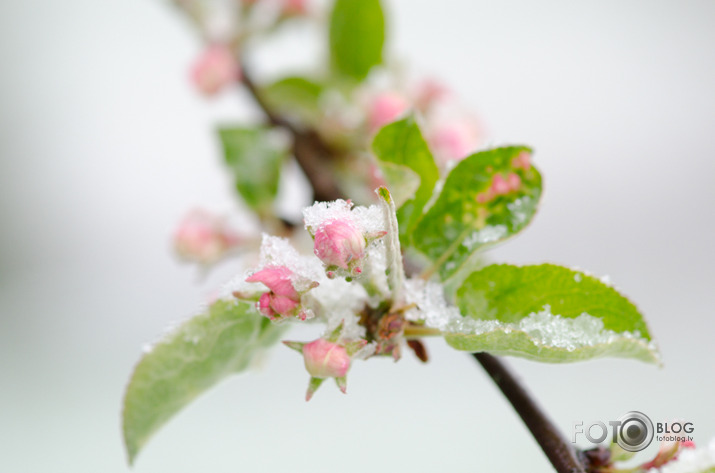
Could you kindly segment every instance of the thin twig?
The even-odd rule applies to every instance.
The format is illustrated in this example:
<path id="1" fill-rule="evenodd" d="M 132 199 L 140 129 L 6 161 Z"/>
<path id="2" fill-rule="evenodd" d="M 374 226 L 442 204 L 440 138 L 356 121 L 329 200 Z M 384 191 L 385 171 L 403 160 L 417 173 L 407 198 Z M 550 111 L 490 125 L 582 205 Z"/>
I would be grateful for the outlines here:
<path id="1" fill-rule="evenodd" d="M 575 450 L 563 437 L 554 425 L 510 371 L 499 359 L 486 353 L 473 353 L 474 357 L 482 366 L 512 405 L 528 428 L 558 473 L 585 473 L 584 467 L 579 460 Z"/>
<path id="2" fill-rule="evenodd" d="M 331 201 L 341 198 L 342 194 L 333 177 L 332 167 L 336 153 L 328 146 L 314 130 L 300 130 L 288 120 L 273 111 L 264 100 L 245 64 L 242 64 L 242 81 L 249 93 L 273 126 L 284 129 L 292 135 L 293 141 L 293 155 L 306 176 L 313 190 L 314 200 L 319 201 Z"/>

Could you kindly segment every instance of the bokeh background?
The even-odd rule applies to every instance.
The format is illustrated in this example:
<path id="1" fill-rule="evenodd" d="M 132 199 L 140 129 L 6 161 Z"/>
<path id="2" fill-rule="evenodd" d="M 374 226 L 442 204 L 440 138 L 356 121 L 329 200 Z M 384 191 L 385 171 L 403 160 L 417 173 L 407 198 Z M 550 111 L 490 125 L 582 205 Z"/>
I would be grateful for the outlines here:
<path id="1" fill-rule="evenodd" d="M 120 436 L 120 405 L 124 385 L 144 343 L 155 338 L 169 322 L 187 316 L 235 269 L 230 262 L 202 281 L 194 269 L 175 262 L 170 249 L 171 231 L 187 209 L 199 204 L 216 211 L 234 211 L 237 206 L 221 162 L 213 126 L 254 115 L 249 99 L 236 90 L 208 103 L 189 87 L 187 68 L 201 47 L 194 33 L 167 1 L 151 0 L 30 0 L 0 3 L 0 394 L 0 472 L 128 472 Z M 546 185 L 541 211 L 527 232 L 490 254 L 496 260 L 518 263 L 557 262 L 607 275 L 641 307 L 662 347 L 664 369 L 629 361 L 604 360 L 568 365 L 545 365 L 514 359 L 509 361 L 568 435 L 573 420 L 610 420 L 634 408 L 659 421 L 681 418 L 694 422 L 696 443 L 705 444 L 715 433 L 714 375 L 715 287 L 715 132 L 715 3 L 707 1 L 467 1 L 385 0 L 390 13 L 392 50 L 419 71 L 445 79 L 486 122 L 495 144 L 522 142 L 533 145 Z M 295 353 L 278 346 L 256 372 L 231 378 L 199 399 L 166 426 L 139 457 L 135 472 L 393 472 L 551 471 L 545 458 L 511 409 L 473 360 L 435 340 L 428 344 L 433 360 L 424 367 L 407 355 L 398 365 L 384 359 L 356 364 L 350 375 L 349 396 L 325 387 L 308 405 L 302 400 L 307 378 Z M 319 38 L 295 27 L 267 46 L 257 59 L 263 74 L 316 57 L 322 51 Z"/>

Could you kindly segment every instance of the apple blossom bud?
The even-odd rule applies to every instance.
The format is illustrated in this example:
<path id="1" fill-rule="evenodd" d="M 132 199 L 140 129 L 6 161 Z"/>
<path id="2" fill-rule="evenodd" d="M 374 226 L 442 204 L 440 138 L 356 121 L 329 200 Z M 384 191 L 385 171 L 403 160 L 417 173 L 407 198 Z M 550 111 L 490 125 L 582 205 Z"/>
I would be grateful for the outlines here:
<path id="1" fill-rule="evenodd" d="M 481 133 L 476 124 L 466 121 L 455 122 L 437 125 L 428 135 L 428 141 L 438 161 L 444 164 L 451 161 L 464 159 L 478 147 L 481 141 Z"/>
<path id="2" fill-rule="evenodd" d="M 184 217 L 174 235 L 174 245 L 177 253 L 182 259 L 206 265 L 214 263 L 223 257 L 228 251 L 241 243 L 241 238 L 224 224 L 221 218 L 202 210 L 194 210 Z"/>
<path id="3" fill-rule="evenodd" d="M 285 266 L 271 266 L 256 272 L 246 279 L 247 282 L 259 282 L 267 286 L 272 293 L 295 300 L 299 300 L 299 294 L 294 288 L 292 280 L 293 272 Z"/>
<path id="4" fill-rule="evenodd" d="M 344 347 L 321 338 L 303 345 L 302 351 L 304 356 L 305 366 L 311 376 L 317 378 L 343 378 L 347 373 L 350 367 L 351 359 Z"/>
<path id="5" fill-rule="evenodd" d="M 234 54 L 228 46 L 220 44 L 216 44 L 211 46 L 203 52 L 194 64 L 191 71 L 192 80 L 195 86 L 203 93 L 208 96 L 215 94 L 231 83 L 240 79 L 241 75 L 237 59 Z"/>
<path id="6" fill-rule="evenodd" d="M 365 256 L 366 242 L 365 237 L 359 229 L 350 220 L 345 219 L 341 220 L 333 220 L 319 227 L 315 233 L 314 252 L 322 262 L 328 266 L 336 266 L 343 269 L 349 269 L 349 263 L 353 262 L 356 263 Z"/>
<path id="7" fill-rule="evenodd" d="M 298 277 L 288 268 L 284 266 L 271 266 L 258 271 L 246 279 L 247 282 L 259 282 L 268 287 L 269 291 L 262 294 L 259 299 L 256 306 L 261 314 L 274 321 L 281 320 L 289 317 L 296 316 L 302 320 L 307 318 L 305 311 L 301 310 L 300 304 L 301 298 L 301 293 L 297 291 L 294 285 L 294 278 Z M 313 282 L 308 286 L 308 290 L 317 286 L 318 282 Z"/>
<path id="8" fill-rule="evenodd" d="M 397 93 L 385 92 L 374 97 L 368 109 L 368 125 L 371 131 L 375 131 L 388 124 L 394 121 L 403 113 L 408 109 L 409 105 L 406 99 Z"/>

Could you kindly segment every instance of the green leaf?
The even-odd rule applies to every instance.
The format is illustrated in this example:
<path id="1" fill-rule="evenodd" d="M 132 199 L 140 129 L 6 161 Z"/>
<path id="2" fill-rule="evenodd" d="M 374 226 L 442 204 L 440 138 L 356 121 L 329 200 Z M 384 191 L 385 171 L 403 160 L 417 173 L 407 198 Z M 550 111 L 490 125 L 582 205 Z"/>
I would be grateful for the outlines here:
<path id="1" fill-rule="evenodd" d="M 320 115 L 319 100 L 323 90 L 323 86 L 315 81 L 302 77 L 291 76 L 281 79 L 266 86 L 261 89 L 261 93 L 263 98 L 271 109 L 283 115 L 292 116 L 310 123 L 316 123 Z"/>
<path id="2" fill-rule="evenodd" d="M 430 199 L 439 176 L 439 170 L 414 118 L 410 117 L 389 124 L 382 128 L 375 137 L 372 144 L 374 153 L 378 158 L 385 179 L 390 189 L 396 189 L 396 202 L 406 202 L 399 209 L 397 216 L 400 227 L 400 237 L 404 247 L 409 245 L 409 238 L 422 215 L 423 208 Z M 419 185 L 410 199 L 405 199 L 405 188 L 414 187 L 414 183 L 409 183 L 410 178 L 414 181 L 414 174 L 419 178 Z M 396 175 L 396 170 L 402 170 L 403 176 Z M 413 170 L 412 178 L 406 171 Z"/>
<path id="3" fill-rule="evenodd" d="M 123 421 L 124 439 L 130 464 L 152 435 L 175 414 L 200 394 L 227 376 L 246 369 L 262 349 L 277 342 L 283 329 L 258 314 L 251 304 L 240 302 L 217 301 L 206 312 L 185 322 L 159 342 L 139 360 L 132 375 L 124 398 Z"/>
<path id="4" fill-rule="evenodd" d="M 523 146 L 514 146 L 493 149 L 476 153 L 466 158 L 454 167 L 447 177 L 442 190 L 435 202 L 417 224 L 412 237 L 413 245 L 434 263 L 429 272 L 439 271 L 441 279 L 445 280 L 460 270 L 474 252 L 502 241 L 516 234 L 530 222 L 536 211 L 541 193 L 541 175 L 534 166 L 523 167 L 515 160 L 523 153 L 531 153 L 531 149 Z M 517 190 L 489 197 L 494 179 L 508 179 L 510 174 L 518 176 L 520 184 Z"/>
<path id="5" fill-rule="evenodd" d="M 474 352 L 485 351 L 501 355 L 512 355 L 545 362 L 570 362 L 605 356 L 631 358 L 653 363 L 660 363 L 660 357 L 644 320 L 637 308 L 614 288 L 586 273 L 551 264 L 517 266 L 501 264 L 489 266 L 470 275 L 457 292 L 457 303 L 464 318 L 456 328 L 445 333 L 446 340 L 453 348 Z"/>
<path id="6" fill-rule="evenodd" d="M 248 205 L 257 212 L 262 215 L 270 213 L 277 192 L 281 166 L 288 154 L 288 144 L 286 139 L 275 131 L 267 128 L 255 127 L 257 128 L 219 128 L 219 134 L 223 147 L 226 162 L 233 172 L 236 188 L 241 196 Z"/>
<path id="7" fill-rule="evenodd" d="M 331 14 L 329 30 L 330 57 L 332 69 L 340 76 L 346 76 L 361 81 L 367 76 L 372 67 L 382 62 L 382 52 L 385 36 L 385 24 L 383 11 L 379 0 L 336 0 Z"/>

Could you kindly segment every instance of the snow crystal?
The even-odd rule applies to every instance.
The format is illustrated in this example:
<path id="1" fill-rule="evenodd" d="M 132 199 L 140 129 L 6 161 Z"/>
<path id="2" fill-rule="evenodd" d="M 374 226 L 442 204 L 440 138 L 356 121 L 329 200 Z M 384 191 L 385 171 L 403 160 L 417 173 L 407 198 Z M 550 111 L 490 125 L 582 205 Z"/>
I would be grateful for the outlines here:
<path id="1" fill-rule="evenodd" d="M 416 321 L 424 321 L 426 326 L 444 331 L 450 326 L 463 318 L 456 307 L 449 305 L 444 298 L 442 286 L 434 282 L 426 282 L 419 278 L 412 278 L 405 281 L 405 300 L 407 305 L 415 304 L 414 307 L 405 312 L 405 316 L 407 320 Z"/>
<path id="2" fill-rule="evenodd" d="M 513 331 L 524 332 L 538 346 L 545 346 L 563 348 L 572 351 L 578 348 L 612 343 L 618 339 L 624 338 L 644 341 L 638 331 L 617 333 L 613 331 L 605 329 L 602 319 L 584 313 L 575 318 L 567 318 L 552 314 L 549 306 L 545 305 L 542 311 L 533 313 L 516 323 L 505 323 L 495 320 L 478 320 L 470 318 L 461 318 L 461 320 L 452 320 L 447 326 L 446 330 L 455 333 L 473 334 L 477 335 L 493 331 L 500 330 L 506 333 Z"/>
<path id="3" fill-rule="evenodd" d="M 405 312 L 406 319 L 414 321 L 423 321 L 427 327 L 434 328 L 444 332 L 478 335 L 499 330 L 505 333 L 523 332 L 538 346 L 544 346 L 564 348 L 570 351 L 584 347 L 612 343 L 618 339 L 631 339 L 648 343 L 648 347 L 654 351 L 656 345 L 643 339 L 638 331 L 618 333 L 605 329 L 602 319 L 584 313 L 575 318 L 568 318 L 552 314 L 548 305 L 544 306 L 542 311 L 530 314 L 516 323 L 506 323 L 496 320 L 479 320 L 462 316 L 457 307 L 448 304 L 445 300 L 442 287 L 438 284 L 417 279 L 409 279 L 405 285 L 406 303 L 416 305 Z"/>
<path id="4" fill-rule="evenodd" d="M 578 273 L 577 273 L 575 274 L 574 275 L 574 281 L 578 283 L 582 281 L 582 274 Z"/>
<path id="5" fill-rule="evenodd" d="M 476 245 L 499 241 L 501 239 L 507 234 L 507 227 L 503 225 L 491 225 L 472 233 L 464 239 L 462 244 L 469 250 L 472 250 Z"/>
<path id="6" fill-rule="evenodd" d="M 707 471 L 711 471 L 715 466 L 715 439 L 712 439 L 707 447 L 703 448 L 689 449 L 682 450 L 677 459 L 661 467 L 660 473 L 697 473 Z M 658 471 L 654 469 L 649 471 Z"/>
<path id="7" fill-rule="evenodd" d="M 386 225 L 382 211 L 380 207 L 376 205 L 372 205 L 368 207 L 359 206 L 352 209 L 352 203 L 340 199 L 330 202 L 317 202 L 311 206 L 304 209 L 303 213 L 305 228 L 312 233 L 315 233 L 315 229 L 328 222 L 335 220 L 348 220 L 353 223 L 364 233 L 370 234 L 385 231 Z"/>
<path id="8" fill-rule="evenodd" d="M 303 303 L 327 324 L 326 333 L 331 333 L 342 323 L 344 324 L 342 335 L 348 339 L 356 339 L 365 336 L 365 328 L 359 325 L 359 318 L 356 314 L 362 310 L 367 300 L 367 294 L 362 285 L 348 282 L 341 278 L 331 279 L 320 280 L 320 285 L 307 293 L 303 298 Z"/>

